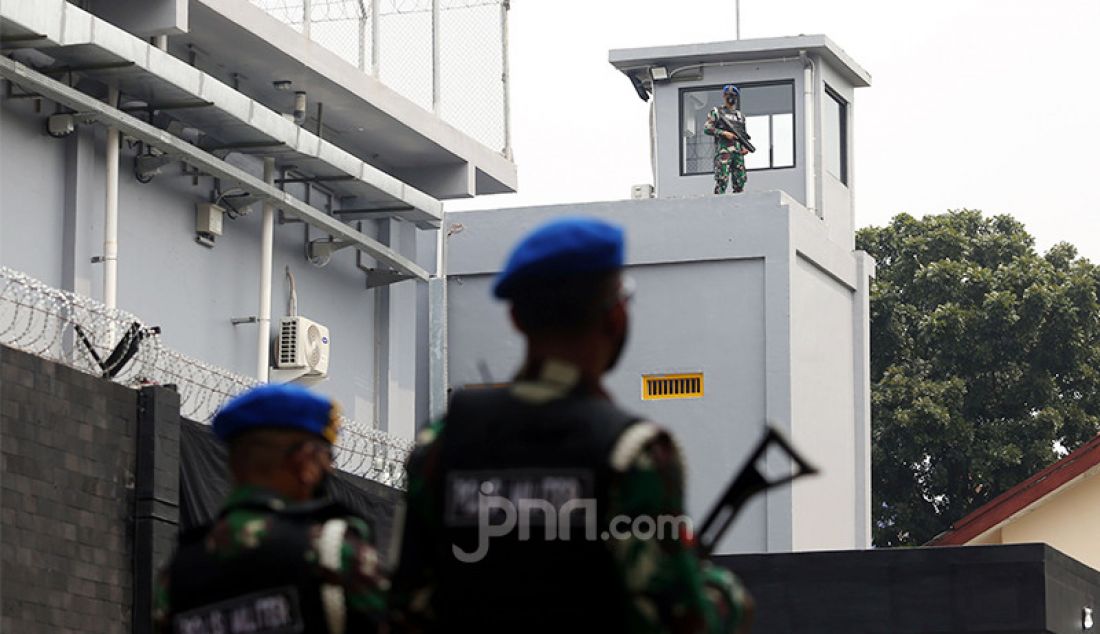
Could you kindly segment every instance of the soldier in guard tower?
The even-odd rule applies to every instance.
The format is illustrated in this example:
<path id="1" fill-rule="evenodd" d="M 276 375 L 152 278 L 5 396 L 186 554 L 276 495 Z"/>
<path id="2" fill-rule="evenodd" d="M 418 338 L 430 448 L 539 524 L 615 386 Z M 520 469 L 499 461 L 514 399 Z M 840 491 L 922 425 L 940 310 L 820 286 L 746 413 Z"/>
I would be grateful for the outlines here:
<path id="1" fill-rule="evenodd" d="M 715 152 L 713 165 L 715 181 L 715 194 L 724 194 L 732 178 L 732 193 L 741 193 L 747 180 L 744 155 L 755 150 L 746 131 L 745 118 L 740 109 L 740 92 L 736 86 L 730 84 L 723 87 L 724 105 L 711 109 L 704 126 L 704 133 L 715 137 Z"/>

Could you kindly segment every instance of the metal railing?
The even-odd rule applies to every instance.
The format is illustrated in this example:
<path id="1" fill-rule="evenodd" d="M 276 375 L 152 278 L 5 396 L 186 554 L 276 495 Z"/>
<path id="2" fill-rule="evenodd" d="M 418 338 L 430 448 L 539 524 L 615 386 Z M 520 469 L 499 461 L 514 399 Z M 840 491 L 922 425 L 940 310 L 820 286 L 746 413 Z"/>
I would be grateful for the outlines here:
<path id="1" fill-rule="evenodd" d="M 250 0 L 253 4 L 333 52 L 488 147 L 510 156 L 507 20 L 509 0 Z"/>
<path id="2" fill-rule="evenodd" d="M 240 375 L 182 354 L 165 346 L 159 338 L 159 329 L 147 326 L 132 314 L 108 307 L 87 297 L 53 288 L 20 272 L 0 265 L 0 343 L 131 387 L 146 385 L 173 385 L 180 396 L 182 416 L 201 422 L 208 422 L 227 399 L 259 383 L 256 379 Z M 404 488 L 404 464 L 412 444 L 344 417 L 337 449 L 337 465 L 340 469 L 398 488 Z"/>

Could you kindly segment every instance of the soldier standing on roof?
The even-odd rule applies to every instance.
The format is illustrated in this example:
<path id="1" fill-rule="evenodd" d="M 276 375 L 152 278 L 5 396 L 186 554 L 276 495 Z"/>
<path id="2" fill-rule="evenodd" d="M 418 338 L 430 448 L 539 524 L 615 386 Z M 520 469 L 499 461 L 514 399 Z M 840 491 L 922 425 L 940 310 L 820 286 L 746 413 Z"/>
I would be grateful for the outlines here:
<path id="1" fill-rule="evenodd" d="M 602 376 L 616 364 L 626 342 L 630 285 L 622 276 L 624 245 L 622 229 L 597 220 L 577 218 L 552 221 L 521 240 L 495 284 L 494 295 L 511 303 L 511 320 L 527 340 L 526 359 L 511 387 L 456 392 L 445 419 L 424 430 L 408 463 L 407 505 L 400 559 L 391 597 L 396 631 L 515 632 L 733 632 L 744 620 L 748 598 L 729 572 L 699 560 L 691 548 L 689 531 L 658 535 L 613 529 L 620 518 L 683 517 L 683 463 L 670 433 L 615 406 L 602 385 Z M 562 510 L 581 509 L 579 516 Z"/>
<path id="2" fill-rule="evenodd" d="M 231 400 L 213 419 L 212 431 L 229 445 L 229 464 L 234 486 L 218 518 L 211 524 L 182 534 L 174 557 L 159 577 L 155 593 L 154 617 L 157 632 L 164 634 L 283 634 L 287 633 L 332 634 L 376 632 L 385 620 L 385 598 L 388 587 L 367 522 L 324 495 L 324 483 L 333 470 L 333 447 L 339 427 L 338 407 L 327 399 L 294 385 L 261 386 Z"/>
<path id="3" fill-rule="evenodd" d="M 751 151 L 745 144 L 748 140 L 745 130 L 745 118 L 740 109 L 740 90 L 730 83 L 723 88 L 723 105 L 713 108 L 708 114 L 704 127 L 705 134 L 713 136 L 715 140 L 715 152 L 713 165 L 715 182 L 714 194 L 724 194 L 729 184 L 733 194 L 742 192 L 747 180 L 744 156 Z M 746 138 L 738 138 L 741 133 Z"/>

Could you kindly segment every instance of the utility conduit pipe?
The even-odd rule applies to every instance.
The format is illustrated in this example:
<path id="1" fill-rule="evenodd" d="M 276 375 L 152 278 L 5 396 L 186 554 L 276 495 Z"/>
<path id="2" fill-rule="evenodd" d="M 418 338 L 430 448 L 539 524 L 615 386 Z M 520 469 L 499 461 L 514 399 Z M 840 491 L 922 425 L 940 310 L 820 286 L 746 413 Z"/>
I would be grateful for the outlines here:
<path id="1" fill-rule="evenodd" d="M 107 128 L 105 160 L 106 166 L 106 186 L 103 258 L 104 267 L 103 286 L 103 302 L 110 309 L 117 309 L 117 271 L 118 249 L 118 197 L 119 175 L 119 156 L 120 142 L 118 129 L 112 126 Z M 117 107 L 119 98 L 119 89 L 111 85 L 108 89 L 107 103 L 111 108 Z"/>
<path id="2" fill-rule="evenodd" d="M 269 374 L 272 270 L 273 266 L 274 206 L 265 200 L 262 207 L 261 252 L 259 291 L 257 354 L 257 380 L 268 382 Z M 263 160 L 263 178 L 265 183 L 273 185 L 275 173 L 275 159 L 266 156 Z"/>
<path id="3" fill-rule="evenodd" d="M 804 117 L 805 159 L 805 204 L 808 210 L 817 215 L 816 202 L 816 149 L 814 105 L 815 82 L 814 77 L 814 65 L 812 60 L 805 51 L 801 51 L 799 56 L 804 66 L 803 84 L 804 102 L 803 109 Z"/>

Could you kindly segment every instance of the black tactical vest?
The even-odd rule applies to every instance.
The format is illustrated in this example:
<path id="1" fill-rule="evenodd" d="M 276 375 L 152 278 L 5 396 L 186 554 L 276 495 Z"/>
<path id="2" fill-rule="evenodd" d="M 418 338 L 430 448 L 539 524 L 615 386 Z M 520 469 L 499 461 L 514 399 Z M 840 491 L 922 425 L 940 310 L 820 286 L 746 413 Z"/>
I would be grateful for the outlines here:
<path id="1" fill-rule="evenodd" d="M 610 456 L 618 437 L 637 419 L 599 396 L 576 394 L 539 404 L 518 399 L 507 388 L 460 392 L 452 400 L 440 440 L 440 474 L 443 490 L 441 515 L 445 534 L 438 560 L 443 562 L 434 603 L 442 628 L 447 631 L 624 631 L 626 595 L 602 535 L 607 529 L 608 486 L 612 475 Z M 555 539 L 546 539 L 547 511 L 530 508 L 527 538 L 522 539 L 518 521 L 508 534 L 488 539 L 482 560 L 465 564 L 457 559 L 451 545 L 458 546 L 467 557 L 478 552 L 478 510 L 487 493 L 516 507 L 520 498 L 548 502 L 556 509 L 574 498 L 592 499 L 596 513 L 580 511 L 557 516 Z M 485 516 L 498 527 L 506 520 L 498 506 Z M 595 540 L 586 538 L 594 530 Z"/>
<path id="2" fill-rule="evenodd" d="M 351 515 L 348 509 L 336 502 L 322 501 L 293 505 L 278 513 L 261 501 L 232 507 L 268 515 L 273 519 L 268 530 L 253 548 L 235 548 L 231 556 L 221 551 L 210 552 L 204 542 L 225 521 L 221 517 L 213 523 L 181 534 L 177 551 L 169 567 L 169 586 L 174 634 L 234 634 L 246 632 L 257 634 L 331 634 L 326 622 L 321 596 L 322 583 L 316 562 L 307 561 L 306 554 L 313 550 L 311 535 L 313 529 L 329 520 Z M 346 632 L 374 632 L 375 624 L 356 622 L 354 614 L 346 612 Z"/>

